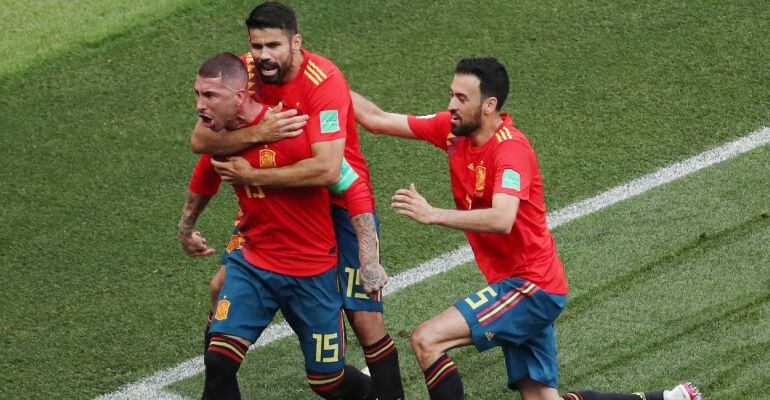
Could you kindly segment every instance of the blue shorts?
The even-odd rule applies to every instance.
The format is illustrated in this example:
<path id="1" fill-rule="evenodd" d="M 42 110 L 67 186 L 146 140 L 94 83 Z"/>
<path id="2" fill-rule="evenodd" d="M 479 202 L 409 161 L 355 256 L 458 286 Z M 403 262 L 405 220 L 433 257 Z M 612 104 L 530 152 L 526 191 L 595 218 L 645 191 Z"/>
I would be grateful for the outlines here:
<path id="1" fill-rule="evenodd" d="M 298 337 L 305 360 L 306 371 L 317 373 L 328 373 L 340 371 L 344 368 L 345 330 L 341 307 L 341 299 L 337 285 L 335 269 L 331 268 L 322 274 L 309 277 L 295 277 L 264 270 L 254 266 L 244 259 L 241 250 L 235 248 L 227 257 L 225 281 L 218 298 L 217 305 L 209 332 L 238 336 L 254 343 L 272 320 L 279 309 Z"/>
<path id="2" fill-rule="evenodd" d="M 472 342 L 480 352 L 498 346 L 502 347 L 508 376 L 508 386 L 512 389 L 516 389 L 516 382 L 523 378 L 527 377 L 554 388 L 558 387 L 558 366 L 554 322 L 567 303 L 567 295 L 551 295 L 528 281 L 516 278 L 509 278 L 489 286 L 458 301 L 455 306 L 461 313 L 471 329 Z"/>
<path id="3" fill-rule="evenodd" d="M 344 310 L 383 312 L 382 296 L 380 292 L 370 296 L 366 294 L 361 284 L 359 271 L 360 267 L 358 241 L 347 210 L 341 206 L 332 205 L 331 212 L 338 248 L 338 263 L 337 267 L 338 277 L 343 299 L 343 306 Z M 377 232 L 379 232 L 379 219 L 375 211 L 374 216 Z"/>

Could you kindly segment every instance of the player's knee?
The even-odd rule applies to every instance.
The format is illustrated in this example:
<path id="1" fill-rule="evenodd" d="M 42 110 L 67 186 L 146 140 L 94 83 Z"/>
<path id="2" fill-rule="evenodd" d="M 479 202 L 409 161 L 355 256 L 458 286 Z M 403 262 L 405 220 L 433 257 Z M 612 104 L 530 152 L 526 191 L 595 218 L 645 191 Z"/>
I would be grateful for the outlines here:
<path id="1" fill-rule="evenodd" d="M 370 345 L 384 337 L 387 333 L 382 316 L 383 313 L 366 311 L 355 311 L 353 312 L 347 312 L 348 318 L 355 333 L 362 345 Z"/>
<path id="2" fill-rule="evenodd" d="M 435 351 L 436 342 L 435 341 L 435 335 L 431 326 L 427 323 L 423 323 L 414 330 L 411 336 L 410 343 L 416 355 L 419 357 L 424 354 L 430 353 Z"/>

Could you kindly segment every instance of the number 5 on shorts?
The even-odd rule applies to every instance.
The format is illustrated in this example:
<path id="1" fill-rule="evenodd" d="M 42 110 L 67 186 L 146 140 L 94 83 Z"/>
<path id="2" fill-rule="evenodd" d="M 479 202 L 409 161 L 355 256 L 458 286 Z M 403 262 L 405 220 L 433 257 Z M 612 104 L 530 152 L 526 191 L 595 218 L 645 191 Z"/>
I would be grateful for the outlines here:
<path id="1" fill-rule="evenodd" d="M 490 297 L 491 298 L 497 297 L 497 293 L 490 287 L 486 287 L 475 294 L 479 297 L 479 300 L 475 301 L 468 296 L 465 300 L 468 305 L 474 310 L 480 306 L 488 302 Z M 487 296 L 489 294 L 489 299 Z"/>

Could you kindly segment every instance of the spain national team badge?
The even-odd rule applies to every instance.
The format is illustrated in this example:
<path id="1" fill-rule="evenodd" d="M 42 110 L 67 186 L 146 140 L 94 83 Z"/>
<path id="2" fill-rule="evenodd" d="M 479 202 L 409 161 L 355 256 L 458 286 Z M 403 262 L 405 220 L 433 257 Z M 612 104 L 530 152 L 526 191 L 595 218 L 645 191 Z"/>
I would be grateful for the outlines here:
<path id="1" fill-rule="evenodd" d="M 229 309 L 231 302 L 223 299 L 218 301 L 215 315 L 215 319 L 218 320 L 223 320 L 227 319 Z"/>
<path id="2" fill-rule="evenodd" d="M 232 235 L 230 240 L 226 248 L 227 253 L 231 253 L 233 250 L 242 248 L 243 246 L 244 241 L 243 237 L 239 234 L 236 234 Z"/>
<path id="3" fill-rule="evenodd" d="M 268 149 L 261 149 L 259 152 L 259 160 L 260 168 L 271 168 L 276 167 L 276 152 L 272 150 Z"/>
<path id="4" fill-rule="evenodd" d="M 476 197 L 482 197 L 485 186 L 486 174 L 486 167 L 482 166 L 477 166 L 475 170 L 476 174 L 476 179 L 475 186 L 476 194 L 475 192 Z"/>

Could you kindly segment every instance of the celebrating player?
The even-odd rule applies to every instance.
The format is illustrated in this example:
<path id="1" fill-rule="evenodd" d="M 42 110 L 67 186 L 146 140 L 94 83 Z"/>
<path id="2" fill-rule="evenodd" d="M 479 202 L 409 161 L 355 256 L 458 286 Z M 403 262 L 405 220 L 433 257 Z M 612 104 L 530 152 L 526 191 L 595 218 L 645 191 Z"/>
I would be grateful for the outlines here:
<path id="1" fill-rule="evenodd" d="M 503 65 L 493 58 L 462 59 L 456 67 L 447 111 L 424 117 L 418 117 L 385 112 L 369 101 L 354 92 L 353 99 L 357 120 L 371 132 L 427 141 L 447 152 L 456 210 L 433 208 L 414 186 L 396 191 L 392 199 L 392 206 L 397 213 L 424 224 L 434 224 L 464 231 L 488 286 L 460 300 L 439 315 L 420 325 L 412 334 L 412 346 L 424 374 L 431 399 L 463 399 L 463 385 L 457 368 L 447 354 L 450 349 L 473 344 L 480 352 L 499 345 L 503 351 L 510 389 L 518 389 L 523 399 L 559 399 L 554 322 L 567 302 L 568 287 L 562 263 L 557 255 L 553 238 L 547 227 L 542 180 L 535 154 L 526 136 L 516 129 L 509 115 L 500 113 L 509 89 L 508 75 Z M 673 390 L 631 395 L 589 392 L 567 393 L 564 399 L 607 400 L 700 400 L 700 395 L 691 384 L 681 384 Z"/>
<path id="2" fill-rule="evenodd" d="M 338 277 L 343 297 L 343 308 L 364 351 L 367 364 L 371 373 L 377 397 L 381 400 L 404 398 L 395 343 L 385 329 L 382 314 L 383 308 L 380 290 L 388 279 L 379 262 L 377 234 L 378 219 L 375 210 L 368 168 L 360 150 L 348 85 L 341 71 L 329 60 L 301 48 L 303 38 L 297 31 L 296 18 L 291 8 L 280 3 L 268 2 L 255 7 L 246 22 L 249 33 L 250 52 L 241 57 L 249 71 L 248 93 L 267 104 L 283 104 L 309 116 L 305 129 L 309 134 L 324 137 L 342 132 L 347 136 L 345 143 L 332 141 L 326 148 L 314 149 L 312 157 L 290 165 L 267 169 L 255 169 L 241 158 L 235 157 L 223 162 L 213 162 L 218 173 L 230 183 L 260 187 L 306 187 L 333 184 L 343 170 L 340 190 L 344 189 L 347 173 L 355 175 L 366 184 L 364 193 L 333 196 L 331 210 L 338 247 Z M 193 148 L 198 152 L 219 155 L 231 154 L 254 145 L 247 133 L 238 132 L 225 140 L 219 140 L 220 135 L 198 124 L 192 138 Z M 216 293 L 224 271 L 220 271 L 212 282 L 212 292 Z M 341 168 L 339 161 L 343 154 L 346 161 Z"/>
<path id="3" fill-rule="evenodd" d="M 244 240 L 229 250 L 224 283 L 220 291 L 210 330 L 212 335 L 204 360 L 206 367 L 203 399 L 240 399 L 236 375 L 249 345 L 258 339 L 279 308 L 299 339 L 312 391 L 327 399 L 369 399 L 372 381 L 357 369 L 344 365 L 345 331 L 335 269 L 337 248 L 329 208 L 328 192 L 323 187 L 281 188 L 239 185 L 235 189 L 241 212 L 238 228 Z M 198 114 L 203 125 L 214 131 L 230 130 L 257 124 L 265 114 L 267 108 L 254 100 L 247 92 L 248 73 L 240 58 L 228 53 L 223 53 L 204 62 L 199 69 L 195 84 Z M 208 253 L 206 242 L 194 228 L 196 220 L 221 183 L 210 156 L 203 155 L 194 171 L 179 228 L 180 239 L 189 253 Z M 258 168 L 278 167 L 308 159 L 316 148 L 327 146 L 330 141 L 344 141 L 345 131 L 329 132 L 323 135 L 310 130 L 298 136 L 248 149 L 239 154 L 244 160 Z"/>

